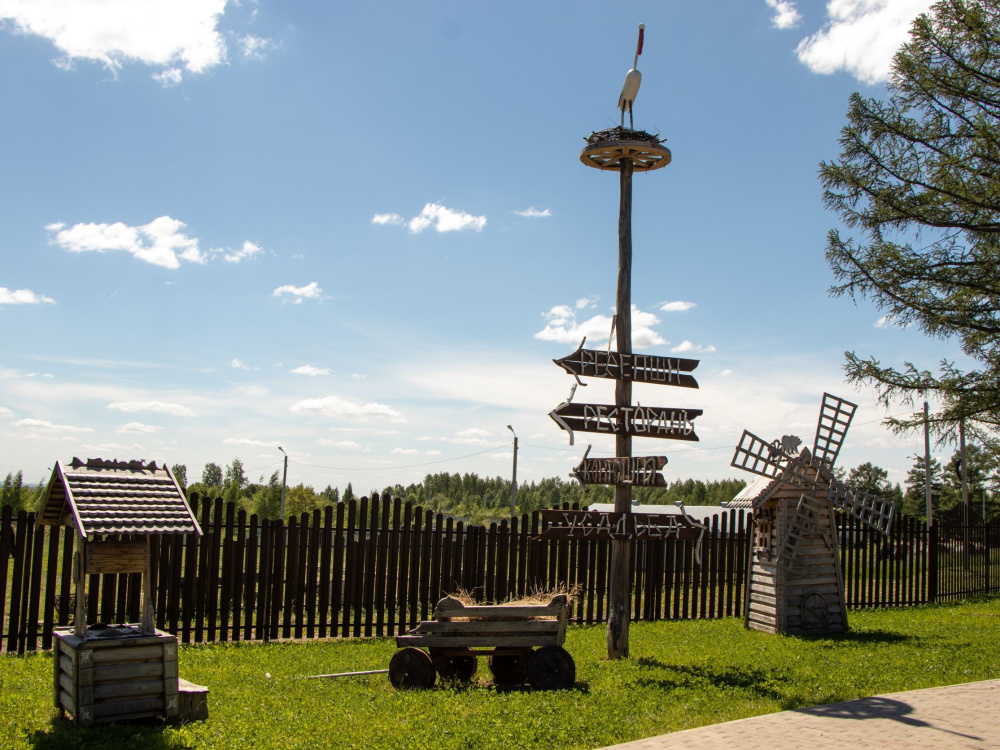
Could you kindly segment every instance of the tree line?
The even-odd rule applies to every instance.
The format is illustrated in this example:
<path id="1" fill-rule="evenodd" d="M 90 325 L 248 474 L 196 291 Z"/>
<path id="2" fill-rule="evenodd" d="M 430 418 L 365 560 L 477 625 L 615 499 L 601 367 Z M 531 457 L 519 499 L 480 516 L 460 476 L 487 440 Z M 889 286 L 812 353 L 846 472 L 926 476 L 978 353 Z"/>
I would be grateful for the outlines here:
<path id="1" fill-rule="evenodd" d="M 368 488 L 356 495 L 379 492 L 473 524 L 484 524 L 510 517 L 511 488 L 510 479 L 444 472 L 426 475 L 421 482 Z M 211 461 L 204 466 L 199 481 L 189 482 L 187 465 L 177 463 L 170 468 L 182 487 L 205 498 L 222 498 L 251 514 L 273 519 L 281 517 L 281 480 L 279 471 L 251 482 L 240 459 L 235 458 L 225 467 Z M 925 512 L 925 474 L 923 457 L 916 457 L 903 485 L 889 483 L 887 470 L 868 462 L 847 471 L 839 469 L 837 475 L 851 485 L 893 500 L 902 513 L 923 516 Z M 517 515 L 568 503 L 583 506 L 599 503 L 613 503 L 613 487 L 596 485 L 585 489 L 576 482 L 555 477 L 519 483 L 515 497 L 515 508 Z M 687 506 L 720 505 L 733 499 L 747 485 L 743 479 L 699 480 L 677 479 L 663 488 L 633 488 L 633 498 L 641 505 L 672 505 L 679 500 Z M 988 519 L 1000 515 L 1000 453 L 978 444 L 969 444 L 966 452 L 971 516 L 979 518 L 984 511 Z M 343 491 L 328 485 L 320 491 L 302 482 L 285 488 L 285 518 L 352 499 L 356 494 L 350 482 Z M 944 466 L 938 459 L 931 459 L 931 487 L 935 517 L 961 504 L 960 462 L 957 450 Z M 8 473 L 0 490 L 0 504 L 31 511 L 39 507 L 46 482 L 30 486 L 24 484 L 22 471 Z"/>

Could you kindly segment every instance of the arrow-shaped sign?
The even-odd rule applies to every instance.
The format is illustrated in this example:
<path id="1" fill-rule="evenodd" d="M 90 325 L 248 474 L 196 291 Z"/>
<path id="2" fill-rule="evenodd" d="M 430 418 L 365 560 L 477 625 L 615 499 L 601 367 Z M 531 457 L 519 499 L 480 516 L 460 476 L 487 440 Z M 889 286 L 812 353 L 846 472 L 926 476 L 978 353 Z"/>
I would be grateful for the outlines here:
<path id="1" fill-rule="evenodd" d="M 574 376 L 592 377 L 693 388 L 699 387 L 694 377 L 687 374 L 698 366 L 699 360 L 640 354 L 623 354 L 618 352 L 583 349 L 584 339 L 576 351 L 560 359 L 553 359 L 555 363 Z"/>
<path id="2" fill-rule="evenodd" d="M 594 404 L 565 402 L 549 413 L 550 417 L 570 433 L 570 446 L 574 443 L 573 432 L 605 433 L 690 441 L 699 441 L 691 421 L 703 413 L 701 409 L 682 409 L 667 407 L 647 407 L 642 405 L 623 407 Z"/>
<path id="3" fill-rule="evenodd" d="M 696 555 L 700 553 L 700 541 L 706 529 L 705 525 L 697 522 L 686 515 L 676 514 L 645 514 L 586 511 L 565 511 L 552 509 L 541 511 L 543 521 L 549 525 L 535 538 L 542 539 L 639 539 L 662 540 L 672 537 L 680 541 L 697 541 Z"/>
<path id="4" fill-rule="evenodd" d="M 571 473 L 585 488 L 588 484 L 600 484 L 621 486 L 625 485 L 655 487 L 666 487 L 667 483 L 662 475 L 657 472 L 667 464 L 666 456 L 597 458 L 588 458 L 589 446 L 581 462 Z"/>

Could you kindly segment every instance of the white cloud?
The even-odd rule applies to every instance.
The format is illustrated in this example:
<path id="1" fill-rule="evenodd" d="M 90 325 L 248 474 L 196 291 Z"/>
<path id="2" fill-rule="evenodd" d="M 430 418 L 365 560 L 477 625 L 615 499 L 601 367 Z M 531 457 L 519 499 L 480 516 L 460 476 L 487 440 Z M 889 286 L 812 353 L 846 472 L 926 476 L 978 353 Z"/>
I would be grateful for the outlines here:
<path id="1" fill-rule="evenodd" d="M 225 10 L 225 0 L 145 0 L 141 2 L 97 0 L 0 0 L 0 20 L 9 20 L 15 33 L 39 36 L 48 40 L 66 56 L 55 63 L 62 69 L 71 69 L 73 61 L 82 59 L 101 63 L 112 72 L 133 61 L 180 71 L 181 67 L 192 73 L 200 73 L 226 61 L 226 46 L 217 26 Z"/>
<path id="2" fill-rule="evenodd" d="M 37 304 L 43 303 L 54 304 L 55 300 L 49 297 L 37 294 L 29 289 L 10 290 L 4 287 L 0 287 L 0 305 Z"/>
<path id="3" fill-rule="evenodd" d="M 144 449 L 142 445 L 135 443 L 130 445 L 126 445 L 115 443 L 103 443 L 95 445 L 89 444 L 81 445 L 81 449 L 93 451 L 98 453 L 111 451 L 120 452 L 121 455 L 117 458 L 123 458 L 126 456 L 131 456 L 133 451 L 143 451 Z"/>
<path id="4" fill-rule="evenodd" d="M 394 213 L 385 213 L 383 214 L 375 214 L 372 219 L 372 223 L 378 225 L 401 225 L 405 221 L 401 215 Z"/>
<path id="5" fill-rule="evenodd" d="M 0 417 L 5 418 L 13 416 L 14 412 L 8 408 L 4 407 L 0 407 Z"/>
<path id="6" fill-rule="evenodd" d="M 116 428 L 115 432 L 121 434 L 151 434 L 162 430 L 164 427 L 148 425 L 138 422 L 131 422 L 122 425 Z"/>
<path id="7" fill-rule="evenodd" d="M 470 428 L 458 432 L 451 436 L 441 436 L 423 435 L 415 438 L 416 441 L 423 442 L 443 442 L 462 445 L 490 445 L 495 443 L 496 439 L 490 440 L 486 439 L 493 433 L 479 428 Z"/>
<path id="8" fill-rule="evenodd" d="M 419 233 L 432 226 L 439 233 L 472 229 L 478 232 L 485 227 L 487 220 L 485 216 L 476 216 L 451 209 L 439 204 L 427 203 L 419 214 L 408 222 L 409 230 L 413 233 Z"/>
<path id="9" fill-rule="evenodd" d="M 596 302 L 600 299 L 596 296 L 591 297 L 587 297 L 581 298 L 577 300 L 575 306 L 577 310 L 596 307 Z"/>
<path id="10" fill-rule="evenodd" d="M 50 432 L 90 433 L 94 431 L 92 428 L 55 424 L 49 421 L 32 418 L 26 418 L 10 423 L 16 427 L 25 427 Z"/>
<path id="11" fill-rule="evenodd" d="M 273 448 L 280 444 L 276 441 L 263 441 L 245 438 L 228 438 L 223 440 L 223 444 L 230 445 L 268 447 Z"/>
<path id="12" fill-rule="evenodd" d="M 242 49 L 244 58 L 251 59 L 263 59 L 275 46 L 273 42 L 269 39 L 255 36 L 251 34 L 246 34 L 239 39 Z"/>
<path id="13" fill-rule="evenodd" d="M 671 312 L 686 311 L 691 309 L 697 305 L 692 302 L 676 300 L 678 301 L 668 301 L 662 304 L 659 308 L 660 311 Z"/>
<path id="14" fill-rule="evenodd" d="M 242 360 L 238 358 L 234 358 L 231 362 L 231 367 L 235 369 L 250 369 Z"/>
<path id="15" fill-rule="evenodd" d="M 317 440 L 318 445 L 332 447 L 344 450 L 354 450 L 361 449 L 362 445 L 354 441 L 346 440 L 332 440 L 325 438 L 321 438 Z"/>
<path id="16" fill-rule="evenodd" d="M 178 416 L 195 416 L 195 412 L 191 409 L 179 404 L 167 403 L 157 400 L 151 400 L 147 401 L 133 401 L 115 402 L 108 404 L 108 409 L 129 413 L 140 412 L 147 412 L 160 413 Z"/>
<path id="17" fill-rule="evenodd" d="M 181 83 L 183 76 L 181 69 L 175 67 L 166 69 L 158 73 L 152 74 L 152 79 L 160 83 L 165 88 L 175 87 Z"/>
<path id="18" fill-rule="evenodd" d="M 131 227 L 119 222 L 112 224 L 80 223 L 66 230 L 61 222 L 45 227 L 56 234 L 51 242 L 71 252 L 104 251 L 124 250 L 143 261 L 169 269 L 178 269 L 180 260 L 201 264 L 207 262 L 205 257 L 198 247 L 198 239 L 186 236 L 181 230 L 185 224 L 168 216 L 161 216 L 147 225 Z"/>
<path id="19" fill-rule="evenodd" d="M 322 299 L 322 291 L 317 282 L 314 281 L 302 287 L 296 287 L 292 285 L 284 285 L 280 286 L 274 290 L 273 296 L 280 297 L 287 295 L 293 299 L 295 304 L 301 304 L 304 299 Z"/>
<path id="20" fill-rule="evenodd" d="M 912 21 L 921 13 L 929 9 L 934 0 L 827 0 L 827 13 L 829 20 L 823 29 L 801 40 L 796 49 L 798 59 L 814 72 L 829 75 L 843 69 L 864 83 L 872 84 L 887 81 L 894 55 L 907 40 Z"/>
<path id="21" fill-rule="evenodd" d="M 549 208 L 539 210 L 532 206 L 523 210 L 515 210 L 514 214 L 524 217 L 533 218 L 550 217 L 552 214 Z"/>
<path id="22" fill-rule="evenodd" d="M 801 23 L 802 17 L 796 7 L 795 2 L 788 0 L 765 0 L 766 4 L 776 12 L 771 21 L 773 28 L 784 29 L 793 28 Z"/>
<path id="23" fill-rule="evenodd" d="M 719 373 L 720 377 L 727 377 L 732 375 L 733 374 L 733 370 L 728 368 L 723 370 Z"/>
<path id="24" fill-rule="evenodd" d="M 577 321 L 576 312 L 567 305 L 557 305 L 544 315 L 548 321 L 545 328 L 533 336 L 537 339 L 577 344 L 584 336 L 593 341 L 606 341 L 611 329 L 611 317 L 602 315 L 594 316 L 582 322 Z M 633 304 L 632 311 L 632 344 L 634 348 L 641 349 L 667 343 L 652 327 L 661 321 L 651 313 L 641 311 Z"/>
<path id="25" fill-rule="evenodd" d="M 438 456 L 442 455 L 442 452 L 438 450 L 429 450 L 425 452 L 425 455 L 430 456 Z"/>
<path id="26" fill-rule="evenodd" d="M 370 418 L 388 419 L 393 422 L 405 422 L 400 413 L 388 405 L 373 402 L 365 404 L 360 403 L 334 395 L 315 399 L 305 399 L 294 404 L 289 408 L 293 413 L 323 416 L 356 420 L 366 420 Z"/>
<path id="27" fill-rule="evenodd" d="M 396 447 L 391 452 L 392 454 L 411 455 L 420 453 L 419 449 L 405 449 Z"/>
<path id="28" fill-rule="evenodd" d="M 706 353 L 716 351 L 715 347 L 711 345 L 706 346 L 696 345 L 685 339 L 682 343 L 671 348 L 671 353 L 680 353 L 697 352 Z"/>
<path id="29" fill-rule="evenodd" d="M 874 328 L 882 328 L 882 329 L 890 327 L 891 323 L 891 318 L 887 315 L 879 318 L 874 324 Z"/>
<path id="30" fill-rule="evenodd" d="M 325 376 L 330 374 L 330 370 L 326 368 L 319 368 L 309 365 L 304 365 L 289 371 L 292 373 L 315 377 L 316 376 Z"/>
<path id="31" fill-rule="evenodd" d="M 250 241 L 245 241 L 239 250 L 233 251 L 222 251 L 224 260 L 233 263 L 238 263 L 247 258 L 251 258 L 264 252 L 260 246 Z"/>

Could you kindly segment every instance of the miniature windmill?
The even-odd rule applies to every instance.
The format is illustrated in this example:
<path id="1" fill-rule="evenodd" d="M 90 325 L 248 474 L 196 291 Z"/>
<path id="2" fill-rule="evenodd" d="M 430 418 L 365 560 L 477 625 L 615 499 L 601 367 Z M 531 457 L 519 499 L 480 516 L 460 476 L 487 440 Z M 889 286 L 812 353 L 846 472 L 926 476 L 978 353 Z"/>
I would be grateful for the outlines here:
<path id="1" fill-rule="evenodd" d="M 752 509 L 756 528 L 753 559 L 748 575 L 745 627 L 778 633 L 837 632 L 848 630 L 843 580 L 837 543 L 835 511 L 845 512 L 882 534 L 889 534 L 896 509 L 891 501 L 846 485 L 835 478 L 832 470 L 857 406 L 846 400 L 824 393 L 812 452 L 805 448 L 796 454 L 801 441 L 790 434 L 770 443 L 745 430 L 733 456 L 732 465 L 759 475 L 727 507 Z"/>

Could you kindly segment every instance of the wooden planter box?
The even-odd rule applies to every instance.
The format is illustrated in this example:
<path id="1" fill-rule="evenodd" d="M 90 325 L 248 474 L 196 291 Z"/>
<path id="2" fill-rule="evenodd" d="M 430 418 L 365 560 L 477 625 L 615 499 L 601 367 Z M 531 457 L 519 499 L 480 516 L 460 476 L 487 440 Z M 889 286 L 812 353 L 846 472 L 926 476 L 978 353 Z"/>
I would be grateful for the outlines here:
<path id="1" fill-rule="evenodd" d="M 82 639 L 74 635 L 72 628 L 56 628 L 54 632 L 54 701 L 56 707 L 70 714 L 76 726 L 89 726 L 93 724 L 163 716 L 172 717 L 178 714 L 177 638 L 158 630 L 152 635 Z"/>

